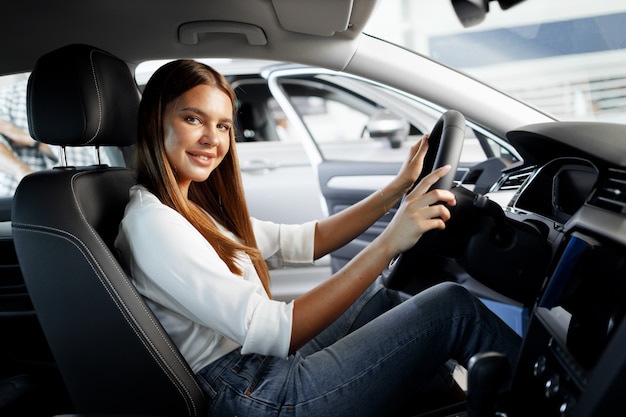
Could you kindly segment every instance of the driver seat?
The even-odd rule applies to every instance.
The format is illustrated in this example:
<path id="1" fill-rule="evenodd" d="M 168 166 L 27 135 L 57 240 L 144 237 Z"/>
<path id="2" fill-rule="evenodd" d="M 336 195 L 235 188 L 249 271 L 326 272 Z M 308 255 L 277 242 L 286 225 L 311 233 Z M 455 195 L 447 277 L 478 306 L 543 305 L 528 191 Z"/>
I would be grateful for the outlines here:
<path id="1" fill-rule="evenodd" d="M 64 166 L 31 174 L 23 179 L 14 196 L 12 226 L 15 247 L 26 285 L 45 335 L 75 408 L 72 412 L 84 414 L 126 414 L 172 416 L 196 416 L 204 414 L 206 399 L 191 369 L 136 290 L 114 255 L 113 243 L 135 178 L 132 169 L 95 165 L 86 167 Z M 28 116 L 31 136 L 44 143 L 65 146 L 126 146 L 134 144 L 139 94 L 136 84 L 126 63 L 105 51 L 85 45 L 70 45 L 48 53 L 38 60 L 29 80 L 28 91 Z"/>

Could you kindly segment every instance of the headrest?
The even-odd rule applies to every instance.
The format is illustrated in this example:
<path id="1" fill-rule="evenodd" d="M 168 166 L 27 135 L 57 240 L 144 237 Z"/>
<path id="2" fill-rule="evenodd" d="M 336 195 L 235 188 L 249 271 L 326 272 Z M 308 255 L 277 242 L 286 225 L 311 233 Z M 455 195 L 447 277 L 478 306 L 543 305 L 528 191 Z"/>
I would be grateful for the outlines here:
<path id="1" fill-rule="evenodd" d="M 54 145 L 77 146 L 107 145 L 126 146 L 135 143 L 139 99 L 139 91 L 129 68 L 125 62 L 105 51 L 86 45 L 74 44 L 49 52 L 38 60 L 29 78 L 27 96 L 28 123 L 31 136 L 41 142 Z"/>

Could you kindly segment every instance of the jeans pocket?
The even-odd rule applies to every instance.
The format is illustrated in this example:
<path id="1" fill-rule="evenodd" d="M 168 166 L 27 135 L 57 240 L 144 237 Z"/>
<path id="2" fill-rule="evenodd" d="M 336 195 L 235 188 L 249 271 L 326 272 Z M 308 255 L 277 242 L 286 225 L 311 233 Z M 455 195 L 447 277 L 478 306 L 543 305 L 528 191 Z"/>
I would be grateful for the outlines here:
<path id="1" fill-rule="evenodd" d="M 271 357 L 253 354 L 251 355 L 244 355 L 232 368 L 233 377 L 239 382 L 231 381 L 232 384 L 239 387 L 244 395 L 249 396 L 251 395 L 259 384 L 264 375 L 266 369 L 271 360 Z M 241 385 L 242 383 L 246 386 Z"/>
<path id="2" fill-rule="evenodd" d="M 200 373 L 199 372 L 196 376 L 200 386 L 203 391 L 206 395 L 209 401 L 210 401 L 214 400 L 217 396 L 218 394 L 218 390 Z"/>

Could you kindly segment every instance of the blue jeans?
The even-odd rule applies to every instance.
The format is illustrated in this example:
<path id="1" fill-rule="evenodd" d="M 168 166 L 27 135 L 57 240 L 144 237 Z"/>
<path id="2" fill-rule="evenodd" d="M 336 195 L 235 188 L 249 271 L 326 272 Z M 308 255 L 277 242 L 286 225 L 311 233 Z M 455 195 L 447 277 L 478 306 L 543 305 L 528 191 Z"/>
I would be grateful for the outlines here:
<path id="1" fill-rule="evenodd" d="M 392 408 L 411 399 L 424 388 L 448 360 L 453 359 L 466 366 L 471 356 L 482 351 L 497 351 L 507 354 L 513 364 L 517 356 L 521 341 L 518 335 L 513 331 L 464 288 L 452 283 L 439 284 L 409 298 L 375 282 L 341 318 L 294 354 L 285 359 L 259 355 L 241 355 L 239 350 L 231 352 L 198 372 L 199 380 L 209 400 L 209 416 L 293 416 L 320 417 L 343 416 L 373 416 L 390 415 Z"/>

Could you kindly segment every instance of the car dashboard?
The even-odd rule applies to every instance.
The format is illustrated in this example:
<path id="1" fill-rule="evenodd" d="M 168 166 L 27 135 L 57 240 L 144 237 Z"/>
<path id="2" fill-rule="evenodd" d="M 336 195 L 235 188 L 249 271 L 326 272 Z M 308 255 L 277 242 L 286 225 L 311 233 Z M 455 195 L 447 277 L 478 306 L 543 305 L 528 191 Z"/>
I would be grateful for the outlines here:
<path id="1" fill-rule="evenodd" d="M 560 122 L 527 126 L 508 133 L 509 140 L 523 153 L 525 164 L 507 170 L 490 191 L 495 194 L 517 188 L 504 210 L 506 217 L 514 221 L 531 225 L 546 239 L 552 251 L 551 262 L 544 282 L 534 305 L 525 331 L 521 353 L 513 372 L 512 384 L 502 407 L 508 416 L 542 415 L 549 416 L 587 416 L 614 415 L 621 407 L 621 394 L 626 384 L 626 323 L 623 319 L 626 312 L 626 158 L 626 126 L 606 123 Z"/>

